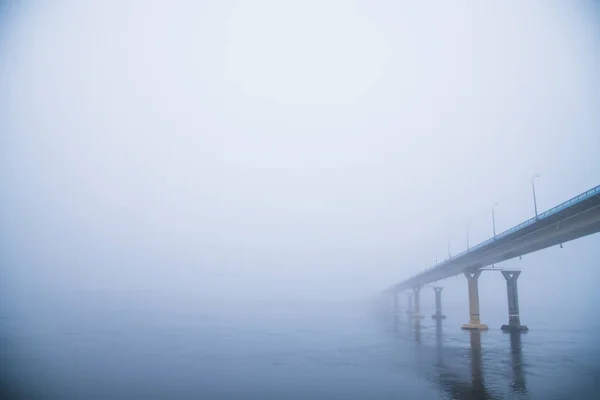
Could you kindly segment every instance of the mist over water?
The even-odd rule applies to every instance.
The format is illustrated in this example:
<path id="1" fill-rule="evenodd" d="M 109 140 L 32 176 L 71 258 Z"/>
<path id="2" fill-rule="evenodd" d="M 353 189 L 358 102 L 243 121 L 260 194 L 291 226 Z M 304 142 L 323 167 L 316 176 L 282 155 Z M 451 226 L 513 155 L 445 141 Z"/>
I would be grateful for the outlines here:
<path id="1" fill-rule="evenodd" d="M 0 1 L 0 398 L 216 398 L 591 398 L 597 397 L 600 362 L 598 303 L 600 236 L 592 235 L 495 266 L 523 270 L 519 280 L 521 319 L 532 331 L 517 337 L 499 332 L 508 319 L 505 281 L 497 271 L 485 271 L 479 281 L 481 319 L 491 330 L 475 336 L 459 329 L 468 319 L 466 279 L 461 275 L 440 282 L 446 319 L 439 327 L 429 318 L 419 322 L 393 318 L 391 300 L 380 296 L 385 289 L 455 253 L 491 237 L 493 203 L 498 233 L 534 216 L 531 181 L 536 172 L 537 207 L 542 212 L 600 183 L 600 3 L 596 1 L 476 3 L 469 1 L 431 3 L 343 1 L 104 2 L 60 2 Z M 427 316 L 433 313 L 433 290 L 422 289 L 421 306 Z"/>
<path id="2" fill-rule="evenodd" d="M 395 397 L 433 399 L 440 398 L 535 398 L 552 399 L 573 398 L 594 399 L 597 392 L 598 357 L 600 353 L 593 327 L 585 324 L 565 326 L 564 321 L 547 324 L 553 320 L 551 313 L 528 316 L 527 323 L 536 330 L 520 335 L 503 334 L 496 328 L 480 334 L 462 331 L 458 328 L 465 320 L 464 310 L 447 310 L 448 318 L 438 325 L 428 318 L 417 323 L 404 317 L 396 320 L 357 304 L 303 305 L 294 302 L 209 312 L 153 309 L 141 310 L 87 310 L 73 318 L 46 320 L 38 317 L 35 328 L 13 318 L 9 327 L 11 335 L 2 339 L 8 346 L 3 358 L 10 363 L 11 383 L 18 383 L 24 398 L 198 398 L 330 398 L 337 395 L 353 399 Z"/>

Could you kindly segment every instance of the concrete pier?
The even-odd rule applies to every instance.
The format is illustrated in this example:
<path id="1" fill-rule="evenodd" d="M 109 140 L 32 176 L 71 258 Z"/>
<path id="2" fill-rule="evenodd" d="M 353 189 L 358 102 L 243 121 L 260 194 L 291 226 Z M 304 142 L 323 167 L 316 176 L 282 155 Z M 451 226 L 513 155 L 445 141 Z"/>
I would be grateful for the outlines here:
<path id="1" fill-rule="evenodd" d="M 407 306 L 408 304 L 408 307 L 406 313 L 410 316 L 414 315 L 413 314 L 413 305 L 412 301 L 413 293 L 409 293 L 411 292 L 407 293 L 408 301 Z"/>
<path id="2" fill-rule="evenodd" d="M 392 299 L 393 303 L 393 313 L 394 317 L 397 317 L 399 314 L 399 293 L 394 291 Z"/>
<path id="3" fill-rule="evenodd" d="M 516 331 L 523 332 L 529 330 L 527 326 L 521 325 L 520 321 L 519 310 L 518 295 L 517 280 L 520 274 L 520 271 L 501 271 L 506 280 L 507 286 L 508 309 L 509 315 L 509 321 L 508 325 L 502 325 L 500 330 L 507 331 Z"/>
<path id="4" fill-rule="evenodd" d="M 482 271 L 478 270 L 473 272 L 464 272 L 465 278 L 466 276 L 468 282 L 469 304 L 469 308 L 470 318 L 469 323 L 462 326 L 462 329 L 467 330 L 487 330 L 488 326 L 480 322 L 479 308 L 478 285 L 478 279 Z"/>
<path id="5" fill-rule="evenodd" d="M 434 315 L 433 314 L 431 318 L 441 320 L 439 319 L 444 319 L 447 317 L 442 313 L 441 296 L 441 292 L 443 288 L 444 287 L 433 287 L 433 289 L 435 293 L 435 301 L 436 311 Z"/>
<path id="6" fill-rule="evenodd" d="M 413 286 L 414 298 L 414 309 L 413 318 L 423 318 L 423 317 L 420 312 L 420 293 L 421 287 L 419 286 L 415 286 L 414 288 Z"/>

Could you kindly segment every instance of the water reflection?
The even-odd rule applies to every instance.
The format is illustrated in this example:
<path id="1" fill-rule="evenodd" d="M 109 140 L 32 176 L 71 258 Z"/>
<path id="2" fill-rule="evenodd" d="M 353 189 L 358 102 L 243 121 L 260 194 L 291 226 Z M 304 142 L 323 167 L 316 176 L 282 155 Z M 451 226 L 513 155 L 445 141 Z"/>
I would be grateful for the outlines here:
<path id="1" fill-rule="evenodd" d="M 475 331 L 470 331 L 470 353 L 472 390 L 471 391 L 475 398 L 490 398 L 494 397 L 486 391 L 483 375 L 482 363 L 481 334 L 482 333 Z"/>
<path id="2" fill-rule="evenodd" d="M 414 339 L 416 343 L 420 343 L 421 341 L 421 319 L 419 318 L 415 318 L 414 321 Z"/>
<path id="3" fill-rule="evenodd" d="M 428 378 L 447 394 L 449 398 L 458 399 L 491 399 L 504 398 L 506 394 L 501 393 L 502 388 L 507 388 L 506 381 L 501 377 L 495 374 L 492 378 L 503 380 L 504 384 L 492 381 L 491 384 L 487 384 L 484 376 L 484 369 L 483 352 L 480 332 L 469 332 L 469 346 L 466 350 L 460 346 L 445 346 L 443 323 L 442 320 L 435 320 L 435 348 L 426 345 L 418 347 L 419 362 Z M 510 362 L 512 369 L 512 380 L 508 386 L 510 397 L 524 398 L 528 397 L 526 388 L 521 341 L 521 333 L 510 333 Z M 415 343 L 422 344 L 427 342 L 427 332 L 431 332 L 429 327 L 421 325 L 421 319 L 414 320 L 410 318 L 404 323 L 400 320 L 396 321 L 397 326 L 408 326 L 408 338 L 414 338 Z M 502 363 L 501 356 L 494 356 L 492 361 Z M 506 350 L 493 349 L 497 352 L 506 354 Z M 425 342 L 423 342 L 423 333 L 425 333 Z M 499 344 L 490 344 L 491 347 Z"/>
<path id="4" fill-rule="evenodd" d="M 444 359 L 443 356 L 443 339 L 442 324 L 442 320 L 440 319 L 436 319 L 436 334 L 437 366 L 439 367 L 443 366 Z"/>
<path id="5" fill-rule="evenodd" d="M 527 394 L 526 383 L 523 368 L 523 360 L 521 340 L 521 332 L 510 332 L 511 361 L 513 372 L 513 382 L 511 386 L 512 391 L 523 394 Z"/>
<path id="6" fill-rule="evenodd" d="M 483 374 L 482 361 L 481 334 L 478 332 L 470 332 L 470 346 L 466 355 L 470 366 L 470 373 L 462 373 L 460 362 L 465 359 L 464 350 L 459 348 L 451 349 L 444 348 L 444 338 L 442 320 L 436 320 L 436 346 L 438 365 L 436 377 L 433 378 L 436 384 L 448 394 L 450 398 L 457 399 L 494 399 L 499 397 L 491 393 L 486 387 Z M 444 359 L 453 360 L 451 364 L 446 365 Z"/>

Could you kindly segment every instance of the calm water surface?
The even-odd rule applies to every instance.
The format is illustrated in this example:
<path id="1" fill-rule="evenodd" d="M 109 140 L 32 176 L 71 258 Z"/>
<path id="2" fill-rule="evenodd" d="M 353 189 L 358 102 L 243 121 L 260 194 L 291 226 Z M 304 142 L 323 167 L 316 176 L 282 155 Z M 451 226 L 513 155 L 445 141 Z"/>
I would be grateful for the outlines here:
<path id="1" fill-rule="evenodd" d="M 460 331 L 465 312 L 447 312 L 449 318 L 438 324 L 428 318 L 416 324 L 405 317 L 394 320 L 390 315 L 363 307 L 343 305 L 330 306 L 264 305 L 230 308 L 216 312 L 185 312 L 170 310 L 83 310 L 66 314 L 48 313 L 46 317 L 25 318 L 5 313 L 2 320 L 2 398 L 118 399 L 123 398 L 174 399 L 327 399 L 336 398 L 353 399 L 398 398 L 433 399 L 448 398 L 599 399 L 600 345 L 591 327 L 551 326 L 552 315 L 526 321 L 533 330 L 523 335 L 504 334 L 493 325 L 488 333 L 476 334 Z"/>

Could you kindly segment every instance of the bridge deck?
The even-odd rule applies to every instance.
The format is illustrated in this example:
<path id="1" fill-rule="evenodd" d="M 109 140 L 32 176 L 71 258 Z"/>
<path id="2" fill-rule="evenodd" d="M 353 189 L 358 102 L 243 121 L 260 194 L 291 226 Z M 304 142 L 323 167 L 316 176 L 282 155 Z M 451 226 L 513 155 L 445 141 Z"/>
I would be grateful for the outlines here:
<path id="1" fill-rule="evenodd" d="M 552 208 L 497 235 L 429 268 L 414 276 L 394 286 L 389 290 L 400 291 L 446 278 L 461 273 L 466 270 L 477 269 L 552 246 L 595 233 L 600 231 L 600 185 L 599 185 Z"/>

